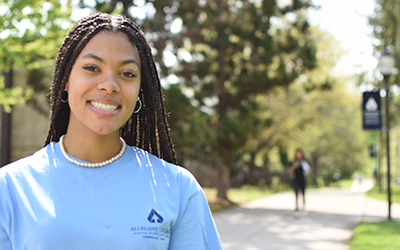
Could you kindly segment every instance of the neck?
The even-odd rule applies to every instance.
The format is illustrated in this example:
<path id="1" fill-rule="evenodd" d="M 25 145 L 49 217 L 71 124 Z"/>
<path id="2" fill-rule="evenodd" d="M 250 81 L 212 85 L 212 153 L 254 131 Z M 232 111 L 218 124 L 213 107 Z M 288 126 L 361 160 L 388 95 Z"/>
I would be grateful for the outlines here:
<path id="1" fill-rule="evenodd" d="M 101 162 L 105 161 L 113 157 L 120 152 L 122 145 L 117 132 L 109 135 L 87 134 L 84 136 L 79 135 L 75 133 L 68 133 L 68 130 L 64 139 L 64 147 L 67 153 L 81 160 L 94 163 Z"/>

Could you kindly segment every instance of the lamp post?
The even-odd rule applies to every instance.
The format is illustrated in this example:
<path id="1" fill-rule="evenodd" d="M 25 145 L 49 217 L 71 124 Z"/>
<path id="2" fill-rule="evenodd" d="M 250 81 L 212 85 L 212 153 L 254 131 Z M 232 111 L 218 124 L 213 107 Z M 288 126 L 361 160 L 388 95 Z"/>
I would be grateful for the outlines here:
<path id="1" fill-rule="evenodd" d="M 386 46 L 381 53 L 379 60 L 379 72 L 383 75 L 384 79 L 385 88 L 386 96 L 386 132 L 387 136 L 386 140 L 387 162 L 387 170 L 388 202 L 388 220 L 391 220 L 391 191 L 390 182 L 391 178 L 390 173 L 390 155 L 389 126 L 389 108 L 390 90 L 389 86 L 388 81 L 393 72 L 395 63 L 395 59 L 392 54 L 388 52 Z"/>

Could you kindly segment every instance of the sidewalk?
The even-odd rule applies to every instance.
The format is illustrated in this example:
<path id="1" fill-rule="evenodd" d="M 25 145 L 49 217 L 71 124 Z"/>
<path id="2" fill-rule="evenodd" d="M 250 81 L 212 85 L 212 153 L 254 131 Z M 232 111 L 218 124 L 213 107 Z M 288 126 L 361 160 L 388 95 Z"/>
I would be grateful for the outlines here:
<path id="1" fill-rule="evenodd" d="M 284 192 L 268 197 L 256 200 L 250 203 L 215 213 L 214 217 L 225 250 L 231 250 L 347 250 L 353 229 L 359 220 L 371 221 L 382 220 L 387 220 L 388 214 L 388 206 L 387 202 L 366 197 L 365 192 L 372 187 L 372 180 L 363 180 L 362 185 L 357 182 L 354 183 L 351 189 L 330 188 L 306 191 L 307 211 L 298 216 L 294 211 L 294 194 L 290 192 Z M 400 204 L 392 204 L 392 219 L 396 220 L 400 219 Z"/>

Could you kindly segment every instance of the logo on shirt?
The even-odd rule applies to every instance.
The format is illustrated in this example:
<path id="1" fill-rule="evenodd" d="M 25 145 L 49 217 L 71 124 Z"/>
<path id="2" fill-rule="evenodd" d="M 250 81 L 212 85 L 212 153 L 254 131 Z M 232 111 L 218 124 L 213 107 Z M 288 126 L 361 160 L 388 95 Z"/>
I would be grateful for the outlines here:
<path id="1" fill-rule="evenodd" d="M 154 223 L 157 221 L 158 223 L 162 223 L 164 219 L 163 218 L 158 212 L 153 209 L 152 209 L 147 219 L 148 219 L 149 222 Z"/>
<path id="2" fill-rule="evenodd" d="M 164 220 L 164 218 L 154 209 L 153 208 L 147 218 L 147 220 L 151 223 L 158 223 L 162 225 L 153 224 L 151 225 L 140 225 L 131 227 L 131 231 L 133 235 L 147 239 L 163 241 L 167 242 L 170 236 L 170 229 L 167 224 L 163 225 L 161 224 Z"/>

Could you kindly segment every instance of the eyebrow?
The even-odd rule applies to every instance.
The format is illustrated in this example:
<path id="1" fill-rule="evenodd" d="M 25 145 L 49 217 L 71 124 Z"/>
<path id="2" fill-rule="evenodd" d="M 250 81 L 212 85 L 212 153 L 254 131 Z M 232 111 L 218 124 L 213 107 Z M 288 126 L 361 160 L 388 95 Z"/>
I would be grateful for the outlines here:
<path id="1" fill-rule="evenodd" d="M 89 54 L 85 54 L 82 58 L 92 58 L 102 63 L 104 63 L 104 60 L 101 58 L 91 53 L 87 53 Z"/>
<path id="2" fill-rule="evenodd" d="M 92 58 L 99 62 L 104 63 L 104 60 L 98 56 L 95 55 L 91 53 L 87 53 L 89 54 L 85 54 L 82 58 Z M 140 66 L 138 62 L 134 59 L 127 59 L 129 60 L 125 60 L 120 63 L 122 65 L 124 65 L 132 63 L 137 65 L 140 70 Z"/>
<path id="3" fill-rule="evenodd" d="M 137 65 L 140 70 L 140 66 L 138 62 L 134 59 L 130 59 L 128 60 L 123 61 L 122 60 L 121 65 L 124 65 L 132 63 Z"/>

